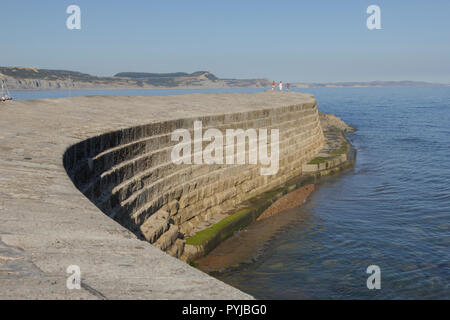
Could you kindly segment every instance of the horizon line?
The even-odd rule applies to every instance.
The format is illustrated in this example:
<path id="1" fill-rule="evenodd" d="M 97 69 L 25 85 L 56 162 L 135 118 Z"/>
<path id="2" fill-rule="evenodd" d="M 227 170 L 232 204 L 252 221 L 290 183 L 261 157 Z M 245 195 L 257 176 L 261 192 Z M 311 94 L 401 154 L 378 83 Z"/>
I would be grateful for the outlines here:
<path id="1" fill-rule="evenodd" d="M 371 83 L 382 82 L 391 83 L 406 82 L 423 83 L 439 85 L 450 86 L 450 82 L 446 83 L 437 81 L 415 80 L 404 79 L 400 80 L 382 80 L 379 79 L 375 80 L 355 80 L 323 81 L 282 81 L 282 82 L 294 84 L 341 84 L 356 83 L 354 84 L 363 83 Z M 192 74 L 198 72 L 207 72 L 211 74 L 216 75 L 216 74 L 212 72 L 205 69 L 191 72 L 185 71 L 154 72 L 144 71 L 124 71 L 116 72 L 111 75 L 107 76 L 98 75 L 82 71 L 78 71 L 71 69 L 43 68 L 39 68 L 27 66 L 19 66 L 0 66 L 0 68 L 13 68 L 34 69 L 38 70 L 59 71 L 77 72 L 86 74 L 92 76 L 102 78 L 114 78 L 116 74 L 123 73 L 138 73 L 161 74 L 181 73 Z M 266 79 L 264 80 L 279 82 L 278 80 L 276 81 L 269 77 L 243 78 L 217 77 L 221 80 L 243 80 Z"/>

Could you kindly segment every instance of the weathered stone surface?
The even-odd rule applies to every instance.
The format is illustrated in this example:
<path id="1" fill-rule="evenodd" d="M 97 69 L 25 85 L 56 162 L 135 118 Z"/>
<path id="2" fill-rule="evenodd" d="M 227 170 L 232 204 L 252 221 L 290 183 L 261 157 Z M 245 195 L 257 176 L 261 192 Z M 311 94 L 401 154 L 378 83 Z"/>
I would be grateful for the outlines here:
<path id="1" fill-rule="evenodd" d="M 169 213 L 170 216 L 172 216 L 176 214 L 178 212 L 179 208 L 179 202 L 176 200 L 172 200 L 168 205 L 167 209 Z"/>
<path id="2" fill-rule="evenodd" d="M 174 244 L 175 240 L 178 239 L 179 233 L 179 227 L 175 225 L 170 225 L 170 226 L 167 232 L 162 235 L 154 244 L 156 247 L 164 251 L 165 251 Z"/>
<path id="3" fill-rule="evenodd" d="M 182 260 L 184 261 L 188 261 L 188 260 L 192 261 L 203 255 L 204 249 L 203 247 L 186 244 L 184 248 L 184 251 L 182 256 L 181 257 Z"/>
<path id="4" fill-rule="evenodd" d="M 185 241 L 181 239 L 176 239 L 172 246 L 166 251 L 168 254 L 176 258 L 179 258 L 182 254 L 184 250 L 185 245 Z"/>
<path id="5" fill-rule="evenodd" d="M 320 115 L 320 119 L 322 127 L 326 128 L 335 127 L 340 130 L 346 132 L 351 132 L 355 130 L 355 128 L 347 124 L 338 117 L 337 117 L 332 114 L 321 113 L 319 114 Z"/>
<path id="6" fill-rule="evenodd" d="M 331 114 L 320 113 L 320 120 L 323 130 L 325 138 L 325 143 L 323 149 L 317 154 L 315 159 L 308 163 L 304 163 L 302 166 L 303 173 L 310 174 L 315 174 L 326 175 L 330 172 L 336 169 L 341 169 L 353 161 L 354 154 L 351 151 L 350 145 L 345 136 L 344 132 L 352 132 L 356 129 L 348 125 L 339 118 Z"/>
<path id="7" fill-rule="evenodd" d="M 150 216 L 140 227 L 141 232 L 145 239 L 151 243 L 153 243 L 165 232 L 169 229 L 169 213 L 164 210 L 159 210 L 159 211 Z"/>

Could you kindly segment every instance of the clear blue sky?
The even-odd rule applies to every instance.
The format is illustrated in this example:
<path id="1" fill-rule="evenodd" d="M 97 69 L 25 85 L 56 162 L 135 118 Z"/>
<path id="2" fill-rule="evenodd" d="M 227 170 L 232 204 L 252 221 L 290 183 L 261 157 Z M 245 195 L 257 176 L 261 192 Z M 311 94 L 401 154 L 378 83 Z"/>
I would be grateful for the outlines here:
<path id="1" fill-rule="evenodd" d="M 229 78 L 267 77 L 273 80 L 315 82 L 385 80 L 420 80 L 450 83 L 450 0 L 421 1 L 413 0 L 329 0 L 236 1 L 232 0 L 157 1 L 141 0 L 119 1 L 87 0 L 57 1 L 1 0 L 0 34 L 0 66 L 32 66 L 40 68 L 67 69 L 108 76 L 122 71 L 163 72 L 208 70 L 220 77 Z M 80 5 L 82 12 L 82 29 L 78 31 L 66 29 L 66 7 L 71 4 Z M 382 30 L 369 31 L 366 27 L 366 8 L 374 3 L 381 7 Z"/>

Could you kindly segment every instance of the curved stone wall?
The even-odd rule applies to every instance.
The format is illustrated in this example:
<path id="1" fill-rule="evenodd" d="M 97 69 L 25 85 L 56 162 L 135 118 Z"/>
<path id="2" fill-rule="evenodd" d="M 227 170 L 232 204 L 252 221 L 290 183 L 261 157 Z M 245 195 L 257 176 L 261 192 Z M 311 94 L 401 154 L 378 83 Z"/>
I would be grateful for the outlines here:
<path id="1" fill-rule="evenodd" d="M 89 138 L 74 145 L 65 152 L 63 160 L 65 168 L 76 187 L 100 209 L 106 214 L 136 234 L 173 256 L 181 257 L 184 249 L 184 239 L 193 235 L 195 228 L 214 216 L 235 207 L 245 200 L 279 185 L 302 173 L 302 165 L 313 159 L 323 146 L 324 139 L 315 99 L 310 102 L 280 107 L 198 117 L 163 121 L 116 131 Z M 183 128 L 192 131 L 196 120 L 202 120 L 203 129 L 216 128 L 221 130 L 230 129 L 279 129 L 279 169 L 276 175 L 264 176 L 260 174 L 260 165 L 185 165 L 176 165 L 171 160 L 171 151 L 176 142 L 171 141 L 171 135 L 174 130 Z"/>

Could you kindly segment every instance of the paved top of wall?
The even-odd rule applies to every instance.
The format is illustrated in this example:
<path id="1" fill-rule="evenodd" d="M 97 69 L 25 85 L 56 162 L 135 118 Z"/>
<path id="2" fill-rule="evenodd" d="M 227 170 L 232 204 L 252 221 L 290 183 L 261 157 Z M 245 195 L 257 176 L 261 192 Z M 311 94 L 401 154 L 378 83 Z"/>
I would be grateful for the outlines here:
<path id="1" fill-rule="evenodd" d="M 265 92 L 256 94 L 198 94 L 148 97 L 85 97 L 28 101 L 14 101 L 0 105 L 0 298 L 48 298 L 71 299 L 83 298 L 140 299 L 239 299 L 251 297 L 209 276 L 162 252 L 148 243 L 138 240 L 133 234 L 105 215 L 76 189 L 62 166 L 62 155 L 69 146 L 92 136 L 115 130 L 164 120 L 191 117 L 210 114 L 221 114 L 315 102 L 312 96 L 298 93 Z M 70 290 L 66 289 L 66 268 L 70 265 L 77 265 L 81 267 L 83 290 Z"/>

